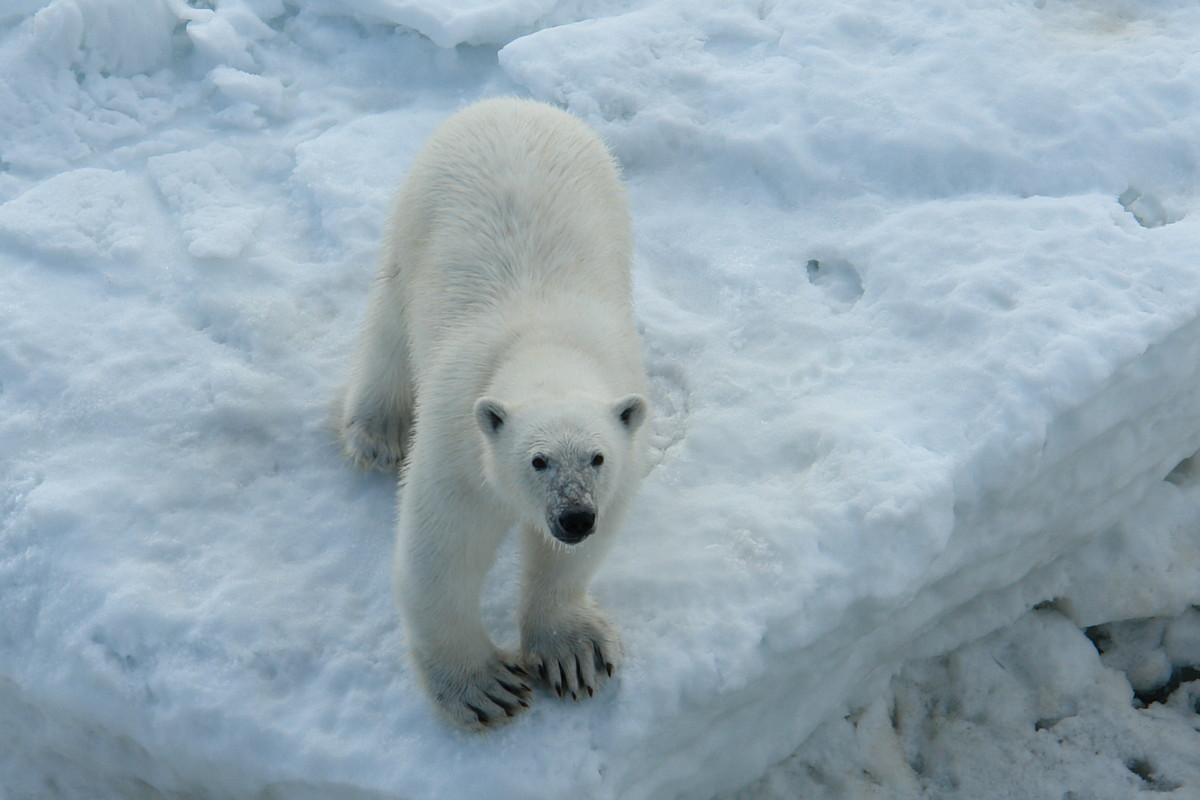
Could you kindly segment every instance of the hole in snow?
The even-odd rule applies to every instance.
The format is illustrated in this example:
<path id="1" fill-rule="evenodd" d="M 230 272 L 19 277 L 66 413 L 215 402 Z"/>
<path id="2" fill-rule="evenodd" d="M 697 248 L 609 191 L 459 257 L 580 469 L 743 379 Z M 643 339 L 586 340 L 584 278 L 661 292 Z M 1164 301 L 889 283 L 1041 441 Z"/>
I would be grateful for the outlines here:
<path id="1" fill-rule="evenodd" d="M 1087 627 L 1084 632 L 1086 636 L 1092 643 L 1099 654 L 1103 654 L 1112 646 L 1111 635 L 1103 625 Z"/>
<path id="2" fill-rule="evenodd" d="M 849 262 L 839 259 L 812 259 L 807 262 L 806 268 L 809 281 L 824 292 L 836 310 L 849 310 L 865 292 L 858 272 Z"/>
<path id="3" fill-rule="evenodd" d="M 1173 693 L 1185 684 L 1200 680 L 1200 668 L 1187 666 L 1172 670 L 1171 675 L 1165 683 L 1142 691 L 1135 691 L 1134 696 L 1141 707 L 1147 707 L 1154 703 L 1167 703 Z"/>
<path id="4" fill-rule="evenodd" d="M 1127 768 L 1141 779 L 1148 782 L 1153 777 L 1153 767 L 1147 760 L 1141 759 L 1133 759 L 1126 763 Z"/>
<path id="5" fill-rule="evenodd" d="M 1134 759 L 1127 762 L 1126 766 L 1131 772 L 1139 777 L 1145 784 L 1144 788 L 1157 792 L 1171 792 L 1179 788 L 1181 784 L 1176 783 L 1155 774 L 1154 766 L 1148 759 Z"/>
<path id="6" fill-rule="evenodd" d="M 1149 229 L 1163 226 L 1172 222 L 1178 221 L 1179 217 L 1170 214 L 1158 199 L 1131 186 L 1118 197 L 1118 201 L 1123 208 L 1130 213 L 1141 226 Z"/>
<path id="7" fill-rule="evenodd" d="M 1181 487 L 1189 486 L 1196 482 L 1200 465 L 1196 462 L 1200 454 L 1195 454 L 1184 459 L 1171 470 L 1165 478 L 1166 481 Z"/>

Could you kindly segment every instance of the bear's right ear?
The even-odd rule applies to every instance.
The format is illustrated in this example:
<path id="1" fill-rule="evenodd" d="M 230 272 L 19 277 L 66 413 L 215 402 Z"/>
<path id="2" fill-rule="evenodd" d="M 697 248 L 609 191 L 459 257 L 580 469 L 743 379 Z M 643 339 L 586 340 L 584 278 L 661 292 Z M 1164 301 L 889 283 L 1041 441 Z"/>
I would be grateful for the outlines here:
<path id="1" fill-rule="evenodd" d="M 498 434 L 508 419 L 508 413 L 503 404 L 492 398 L 484 396 L 478 399 L 474 406 L 474 416 L 478 426 L 485 435 L 494 436 Z"/>

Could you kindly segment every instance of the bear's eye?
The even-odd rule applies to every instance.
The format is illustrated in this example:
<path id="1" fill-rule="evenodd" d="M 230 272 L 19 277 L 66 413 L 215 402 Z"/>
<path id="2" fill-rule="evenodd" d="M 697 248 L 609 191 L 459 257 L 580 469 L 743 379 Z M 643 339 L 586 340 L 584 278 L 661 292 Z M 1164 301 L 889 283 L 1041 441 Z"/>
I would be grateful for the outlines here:
<path id="1" fill-rule="evenodd" d="M 592 458 L 591 463 L 592 467 L 597 467 L 601 466 L 604 462 L 604 456 L 598 453 Z"/>
<path id="2" fill-rule="evenodd" d="M 538 471 L 543 471 L 548 467 L 548 463 L 546 459 L 540 455 L 533 457 L 531 464 L 533 468 Z"/>

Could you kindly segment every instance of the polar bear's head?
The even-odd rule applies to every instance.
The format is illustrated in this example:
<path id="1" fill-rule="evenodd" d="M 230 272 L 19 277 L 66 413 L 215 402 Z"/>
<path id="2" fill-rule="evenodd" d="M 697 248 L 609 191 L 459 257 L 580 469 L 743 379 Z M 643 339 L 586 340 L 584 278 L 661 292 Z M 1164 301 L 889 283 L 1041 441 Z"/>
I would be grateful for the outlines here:
<path id="1" fill-rule="evenodd" d="M 638 431 L 646 419 L 647 403 L 642 395 L 633 394 L 608 402 L 582 401 L 578 399 L 540 400 L 510 406 L 489 396 L 477 399 L 473 414 L 484 439 L 483 463 L 486 480 L 516 509 L 524 522 L 567 544 L 577 544 L 596 530 L 615 499 L 627 497 L 629 489 L 641 478 L 642 463 Z"/>

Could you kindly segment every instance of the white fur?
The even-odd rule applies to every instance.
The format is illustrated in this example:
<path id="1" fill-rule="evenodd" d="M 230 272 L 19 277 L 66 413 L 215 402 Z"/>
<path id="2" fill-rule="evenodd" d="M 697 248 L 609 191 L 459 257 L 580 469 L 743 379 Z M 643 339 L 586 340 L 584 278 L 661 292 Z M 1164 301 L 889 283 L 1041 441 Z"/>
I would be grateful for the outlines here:
<path id="1" fill-rule="evenodd" d="M 577 119 L 548 105 L 502 98 L 472 105 L 442 124 L 419 153 L 396 203 L 339 422 L 346 454 L 361 466 L 403 466 L 394 568 L 396 595 L 407 620 L 411 652 L 426 688 L 447 717 L 473 729 L 504 719 L 527 706 L 531 676 L 562 696 L 590 696 L 620 661 L 620 646 L 614 627 L 587 594 L 588 583 L 623 519 L 645 471 L 645 375 L 631 313 L 629 224 L 625 196 L 614 161 L 600 140 Z M 479 606 L 481 587 L 502 539 L 513 524 L 522 528 L 524 563 L 520 661 L 499 652 L 482 628 Z M 563 544 L 562 519 L 580 527 L 578 509 L 595 510 L 594 532 L 578 544 Z"/>

